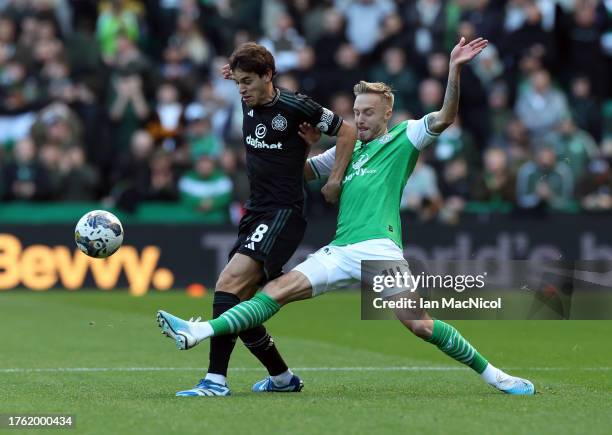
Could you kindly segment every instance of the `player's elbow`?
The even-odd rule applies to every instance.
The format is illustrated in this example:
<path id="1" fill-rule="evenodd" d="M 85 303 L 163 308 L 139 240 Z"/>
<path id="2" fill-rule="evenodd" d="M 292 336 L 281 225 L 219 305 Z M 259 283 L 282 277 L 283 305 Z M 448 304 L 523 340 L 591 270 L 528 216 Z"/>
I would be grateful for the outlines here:
<path id="1" fill-rule="evenodd" d="M 446 129 L 455 122 L 455 115 L 451 116 L 446 115 L 440 115 L 433 117 L 429 123 L 428 127 L 430 131 L 436 134 L 442 133 Z"/>

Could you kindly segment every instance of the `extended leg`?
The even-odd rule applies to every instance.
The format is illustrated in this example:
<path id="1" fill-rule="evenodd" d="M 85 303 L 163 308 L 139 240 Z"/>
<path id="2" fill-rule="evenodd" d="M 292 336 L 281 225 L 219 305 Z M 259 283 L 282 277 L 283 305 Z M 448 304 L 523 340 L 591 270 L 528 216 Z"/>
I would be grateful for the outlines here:
<path id="1" fill-rule="evenodd" d="M 448 356 L 468 366 L 478 373 L 484 381 L 503 392 L 510 394 L 529 395 L 535 393 L 535 388 L 530 381 L 509 375 L 492 365 L 451 325 L 437 319 L 433 319 L 423 310 L 407 310 L 399 309 L 394 311 L 401 323 L 415 335 L 436 346 Z"/>

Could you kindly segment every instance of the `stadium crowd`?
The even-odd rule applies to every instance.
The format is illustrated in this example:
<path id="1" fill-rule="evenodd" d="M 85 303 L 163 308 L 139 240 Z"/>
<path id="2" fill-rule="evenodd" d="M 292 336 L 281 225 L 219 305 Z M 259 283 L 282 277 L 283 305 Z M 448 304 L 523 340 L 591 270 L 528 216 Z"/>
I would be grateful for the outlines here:
<path id="1" fill-rule="evenodd" d="M 108 0 L 0 0 L 0 203 L 8 201 L 98 201 L 132 211 L 142 201 L 172 201 L 202 211 L 235 209 L 248 198 L 240 98 L 233 82 L 224 80 L 218 72 L 235 46 L 252 39 L 266 45 L 277 59 L 277 86 L 302 91 L 350 121 L 352 117 L 352 86 L 360 80 L 385 81 L 396 90 L 394 121 L 421 116 L 442 106 L 448 70 L 448 54 L 460 36 L 488 38 L 490 46 L 462 72 L 459 118 L 421 157 L 402 197 L 402 208 L 420 218 L 456 222 L 464 210 L 575 211 L 612 211 L 612 2 L 592 0 L 249 0 Z M 328 209 L 315 184 L 308 185 L 310 214 L 325 213 Z M 325 141 L 311 152 L 316 154 L 332 144 Z"/>

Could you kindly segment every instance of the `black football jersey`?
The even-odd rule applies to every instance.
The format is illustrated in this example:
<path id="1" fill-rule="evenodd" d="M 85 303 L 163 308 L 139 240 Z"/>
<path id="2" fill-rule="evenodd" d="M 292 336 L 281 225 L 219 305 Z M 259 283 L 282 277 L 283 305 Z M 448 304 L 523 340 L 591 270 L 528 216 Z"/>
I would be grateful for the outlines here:
<path id="1" fill-rule="evenodd" d="M 263 211 L 281 208 L 294 208 L 302 211 L 304 202 L 304 165 L 307 154 L 307 144 L 298 134 L 300 124 L 306 121 L 326 134 L 334 137 L 338 132 L 342 123 L 342 118 L 304 95 L 283 89 L 277 89 L 276 97 L 270 102 L 262 106 L 249 107 L 243 103 L 243 135 L 246 151 L 247 174 L 249 179 L 251 192 L 245 208 L 255 211 Z"/>

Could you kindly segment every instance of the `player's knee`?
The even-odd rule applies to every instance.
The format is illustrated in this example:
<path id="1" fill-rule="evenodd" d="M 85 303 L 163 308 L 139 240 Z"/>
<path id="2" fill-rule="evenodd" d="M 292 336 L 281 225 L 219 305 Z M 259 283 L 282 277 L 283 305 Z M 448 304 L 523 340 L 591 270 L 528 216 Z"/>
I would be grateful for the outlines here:
<path id="1" fill-rule="evenodd" d="M 432 335 L 433 330 L 432 326 L 429 321 L 425 320 L 402 320 L 402 323 L 415 335 L 420 338 L 425 339 L 429 339 Z"/>
<path id="2" fill-rule="evenodd" d="M 240 297 L 244 293 L 246 292 L 248 283 L 244 280 L 244 276 L 242 274 L 238 274 L 231 271 L 226 270 L 221 273 L 218 279 L 215 286 L 215 291 L 220 291 L 229 293 L 234 294 Z"/>
<path id="3" fill-rule="evenodd" d="M 308 298 L 312 296 L 312 292 L 309 285 L 300 279 L 301 275 L 296 277 L 295 272 L 291 272 L 277 279 L 270 282 L 264 287 L 263 291 L 282 305 L 295 301 Z"/>
<path id="4" fill-rule="evenodd" d="M 291 296 L 291 288 L 283 283 L 283 279 L 278 279 L 268 283 L 264 288 L 263 291 L 278 302 L 282 304 L 285 300 Z"/>

